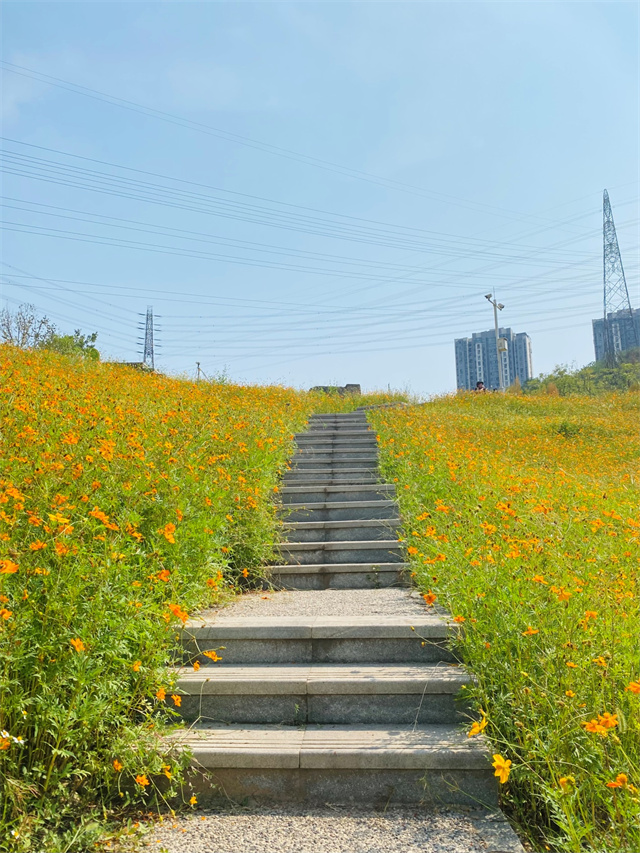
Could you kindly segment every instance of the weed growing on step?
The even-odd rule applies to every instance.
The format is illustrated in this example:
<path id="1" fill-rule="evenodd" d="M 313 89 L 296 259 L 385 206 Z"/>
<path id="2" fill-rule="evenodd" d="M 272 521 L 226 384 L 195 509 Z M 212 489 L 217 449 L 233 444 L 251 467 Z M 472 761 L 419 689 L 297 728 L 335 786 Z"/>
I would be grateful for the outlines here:
<path id="1" fill-rule="evenodd" d="M 398 484 L 406 543 L 417 581 L 430 605 L 444 605 L 464 628 L 460 653 L 478 678 L 473 698 L 486 715 L 469 732 L 484 730 L 500 759 L 513 762 L 502 789 L 504 803 L 538 850 L 636 851 L 640 849 L 640 616 L 638 586 L 640 480 L 637 394 L 630 393 L 606 397 L 528 397 L 466 394 L 439 399 L 422 406 L 373 412 L 369 417 L 379 434 L 384 475 Z"/>

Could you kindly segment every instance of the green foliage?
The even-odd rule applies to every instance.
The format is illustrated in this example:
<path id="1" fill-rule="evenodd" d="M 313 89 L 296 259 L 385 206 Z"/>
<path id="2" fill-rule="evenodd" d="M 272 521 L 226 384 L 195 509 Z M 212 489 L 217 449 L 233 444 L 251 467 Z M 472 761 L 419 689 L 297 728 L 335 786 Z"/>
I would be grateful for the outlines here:
<path id="1" fill-rule="evenodd" d="M 95 345 L 97 338 L 97 333 L 95 332 L 89 335 L 83 335 L 79 329 L 76 329 L 72 335 L 61 335 L 56 332 L 52 332 L 40 345 L 41 348 L 50 350 L 59 354 L 67 356 L 81 356 L 95 361 L 99 360 L 100 356 L 99 352 Z"/>
<path id="2" fill-rule="evenodd" d="M 572 369 L 566 366 L 557 366 L 552 373 L 529 380 L 525 385 L 523 391 L 528 394 L 544 393 L 561 396 L 587 394 L 591 395 L 604 394 L 616 391 L 640 390 L 640 362 L 638 350 L 631 350 L 621 355 L 619 363 L 613 366 L 608 365 L 604 362 L 595 362 L 579 369 Z"/>

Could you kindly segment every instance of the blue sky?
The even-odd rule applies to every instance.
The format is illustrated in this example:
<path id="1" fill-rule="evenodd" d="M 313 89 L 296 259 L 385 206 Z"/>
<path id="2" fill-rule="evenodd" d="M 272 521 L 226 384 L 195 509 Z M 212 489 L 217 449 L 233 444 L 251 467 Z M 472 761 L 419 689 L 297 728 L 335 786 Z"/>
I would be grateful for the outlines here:
<path id="1" fill-rule="evenodd" d="M 492 327 L 492 311 L 482 295 L 493 290 L 504 304 L 503 325 L 531 334 L 536 374 L 559 364 L 592 361 L 591 319 L 602 314 L 602 189 L 609 189 L 632 300 L 638 301 L 638 5 L 606 2 L 394 3 L 196 3 L 4 2 L 3 7 L 3 119 L 4 212 L 2 305 L 31 302 L 64 330 L 96 331 L 104 358 L 137 360 L 138 320 L 149 304 L 157 315 L 160 369 L 193 375 L 197 360 L 209 376 L 224 370 L 235 380 L 297 385 L 360 382 L 367 388 L 408 388 L 423 395 L 455 388 L 453 339 Z"/>

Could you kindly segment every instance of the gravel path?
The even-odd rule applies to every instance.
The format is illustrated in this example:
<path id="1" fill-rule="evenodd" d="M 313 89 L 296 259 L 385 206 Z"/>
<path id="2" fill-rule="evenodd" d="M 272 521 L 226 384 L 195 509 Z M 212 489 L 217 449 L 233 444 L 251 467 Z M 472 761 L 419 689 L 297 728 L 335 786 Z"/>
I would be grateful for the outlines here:
<path id="1" fill-rule="evenodd" d="M 360 616 L 379 615 L 383 616 L 412 615 L 425 611 L 425 605 L 421 595 L 411 590 L 399 588 L 384 588 L 380 589 L 332 589 L 316 591 L 285 591 L 249 593 L 239 597 L 227 606 L 198 613 L 193 619 L 209 620 L 219 615 L 227 617 L 262 616 Z"/>
<path id="2" fill-rule="evenodd" d="M 471 810 L 447 810 L 422 812 L 418 809 L 389 809 L 384 813 L 363 809 L 332 808 L 318 809 L 287 807 L 253 807 L 249 809 L 221 811 L 204 811 L 173 821 L 169 819 L 152 827 L 145 840 L 146 848 L 168 853 L 525 853 L 502 814 Z"/>

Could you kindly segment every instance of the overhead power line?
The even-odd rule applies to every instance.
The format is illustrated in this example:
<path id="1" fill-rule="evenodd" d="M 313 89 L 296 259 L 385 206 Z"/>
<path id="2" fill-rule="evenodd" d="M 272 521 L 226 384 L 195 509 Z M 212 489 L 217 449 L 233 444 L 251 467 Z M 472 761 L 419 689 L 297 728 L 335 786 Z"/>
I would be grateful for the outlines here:
<path id="1" fill-rule="evenodd" d="M 325 170 L 394 190 L 438 200 L 442 202 L 476 211 L 488 212 L 492 215 L 510 219 L 550 221 L 534 214 L 523 214 L 519 212 L 460 198 L 452 195 L 430 190 L 308 155 L 198 122 L 164 111 L 153 108 L 38 71 L 28 67 L 0 60 L 0 64 L 8 71 L 17 75 L 31 78 L 82 96 L 101 101 L 166 122 L 187 128 L 234 143 Z"/>

